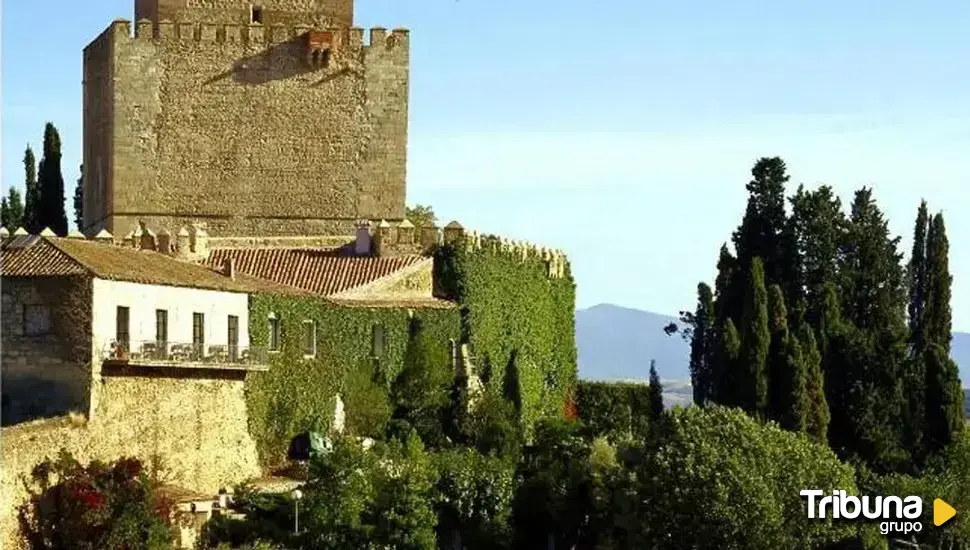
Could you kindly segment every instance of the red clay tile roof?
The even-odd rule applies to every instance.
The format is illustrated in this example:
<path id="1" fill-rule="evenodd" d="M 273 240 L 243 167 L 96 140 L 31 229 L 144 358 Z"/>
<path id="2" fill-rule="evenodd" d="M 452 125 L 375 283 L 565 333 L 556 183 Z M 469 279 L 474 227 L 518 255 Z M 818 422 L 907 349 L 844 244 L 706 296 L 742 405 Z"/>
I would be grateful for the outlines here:
<path id="1" fill-rule="evenodd" d="M 180 260 L 162 253 L 106 244 L 90 240 L 42 237 L 29 247 L 21 248 L 10 248 L 13 239 L 5 239 L 0 250 L 0 275 L 12 277 L 86 275 L 108 280 L 125 281 L 146 284 L 177 286 L 244 293 L 262 292 L 305 295 L 310 294 L 295 288 L 241 274 L 232 279 L 207 266 Z"/>
<path id="2" fill-rule="evenodd" d="M 323 295 L 333 295 L 380 279 L 426 259 L 417 255 L 394 257 L 373 257 L 353 256 L 339 250 L 304 248 L 281 248 L 239 249 L 223 248 L 211 250 L 208 262 L 210 266 L 221 266 L 226 259 L 232 258 L 238 272 Z"/>
<path id="3" fill-rule="evenodd" d="M 7 248 L 14 240 L 9 238 L 4 240 L 0 255 L 0 273 L 4 276 L 29 277 L 34 276 L 62 276 L 89 275 L 90 271 L 67 254 L 61 251 L 42 238 L 31 246 L 24 248 Z"/>

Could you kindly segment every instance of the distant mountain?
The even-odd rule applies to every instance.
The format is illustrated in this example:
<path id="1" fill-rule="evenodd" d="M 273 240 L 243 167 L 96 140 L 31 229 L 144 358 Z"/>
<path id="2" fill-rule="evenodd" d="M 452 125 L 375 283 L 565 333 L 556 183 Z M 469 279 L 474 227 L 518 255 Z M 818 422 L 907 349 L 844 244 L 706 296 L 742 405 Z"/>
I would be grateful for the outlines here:
<path id="1" fill-rule="evenodd" d="M 651 359 L 655 359 L 659 376 L 665 381 L 689 381 L 689 345 L 678 333 L 668 336 L 663 329 L 672 322 L 678 321 L 675 317 L 608 304 L 603 304 L 576 311 L 576 337 L 578 352 L 579 372 L 580 378 L 601 380 L 616 379 L 647 379 Z M 965 387 L 970 385 L 970 333 L 955 333 L 952 345 L 952 357 L 961 367 L 961 374 Z M 678 386 L 677 392 L 682 393 L 684 389 Z"/>

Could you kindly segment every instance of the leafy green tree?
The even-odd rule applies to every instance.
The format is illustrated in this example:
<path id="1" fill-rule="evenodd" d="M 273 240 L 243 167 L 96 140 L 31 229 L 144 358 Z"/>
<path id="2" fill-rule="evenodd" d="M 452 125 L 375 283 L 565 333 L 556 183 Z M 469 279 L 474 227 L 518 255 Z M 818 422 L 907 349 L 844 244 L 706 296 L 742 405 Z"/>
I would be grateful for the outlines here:
<path id="1" fill-rule="evenodd" d="M 657 420 L 662 416 L 664 411 L 663 394 L 663 389 L 661 381 L 656 370 L 656 364 L 655 360 L 651 360 L 649 376 L 649 411 L 651 421 Z"/>
<path id="2" fill-rule="evenodd" d="M 421 227 L 432 226 L 436 223 L 437 219 L 432 207 L 428 205 L 419 205 L 421 204 L 411 207 L 407 207 L 405 217 L 416 227 Z"/>
<path id="3" fill-rule="evenodd" d="M 545 547 L 553 540 L 556 548 L 588 547 L 596 538 L 589 520 L 597 515 L 593 505 L 589 446 L 581 435 L 581 428 L 577 424 L 560 421 L 540 421 L 537 425 L 533 444 L 525 453 L 517 475 L 520 482 L 513 501 L 514 548 L 536 548 Z"/>
<path id="4" fill-rule="evenodd" d="M 686 548 L 715 548 L 733 550 L 769 548 L 812 550 L 835 543 L 862 542 L 858 547 L 877 548 L 872 524 L 807 519 L 804 498 L 798 494 L 807 487 L 828 491 L 842 488 L 850 494 L 857 494 L 853 468 L 841 463 L 828 448 L 812 443 L 806 438 L 757 421 L 736 410 L 715 407 L 674 409 L 656 428 L 656 440 L 643 448 L 644 458 L 638 467 L 639 497 L 643 499 L 639 548 L 679 550 Z"/>
<path id="5" fill-rule="evenodd" d="M 470 550 L 508 548 L 512 537 L 510 525 L 515 483 L 515 461 L 501 456 L 484 455 L 471 448 L 460 448 L 441 452 L 434 457 L 440 473 L 438 489 L 439 538 L 444 541 L 458 537 L 462 547 Z"/>
<path id="6" fill-rule="evenodd" d="M 32 470 L 28 499 L 17 509 L 20 532 L 31 550 L 61 549 L 143 548 L 149 550 L 167 550 L 172 544 L 169 519 L 173 504 L 159 495 L 157 479 L 150 478 L 137 459 L 123 458 L 109 464 L 95 461 L 84 467 L 63 449 L 56 460 L 45 460 Z"/>
<path id="7" fill-rule="evenodd" d="M 746 290 L 742 318 L 741 349 L 735 372 L 735 394 L 740 396 L 739 406 L 751 413 L 762 414 L 766 412 L 768 399 L 767 360 L 770 342 L 767 302 L 763 265 L 760 258 L 756 257 L 751 260 Z"/>
<path id="8" fill-rule="evenodd" d="M 81 165 L 80 170 L 81 176 L 78 178 L 73 197 L 74 217 L 74 221 L 77 231 L 83 231 L 83 205 L 84 201 L 83 178 L 83 165 Z"/>
<path id="9" fill-rule="evenodd" d="M 684 337 L 689 340 L 691 349 L 689 367 L 690 371 L 694 404 L 702 406 L 711 400 L 713 396 L 713 370 L 715 358 L 716 335 L 715 324 L 714 299 L 711 287 L 702 282 L 697 286 L 698 301 L 694 312 L 681 312 L 681 322 L 688 326 L 684 333 Z"/>
<path id="10" fill-rule="evenodd" d="M 20 192 L 15 187 L 10 187 L 8 191 L 8 196 L 2 199 L 2 207 L 0 207 L 0 225 L 12 232 L 19 228 L 23 227 L 24 207 Z"/>
<path id="11" fill-rule="evenodd" d="M 450 410 L 452 384 L 454 380 L 454 371 L 444 344 L 433 340 L 425 332 L 419 319 L 413 318 L 411 324 L 409 341 L 405 352 L 403 369 L 392 385 L 392 401 L 395 407 L 394 418 L 408 422 L 429 445 L 436 447 L 445 443 L 444 429 L 446 413 Z"/>
<path id="12" fill-rule="evenodd" d="M 435 550 L 437 517 L 434 507 L 435 488 L 438 481 L 438 473 L 430 455 L 426 452 L 424 446 L 415 434 L 403 442 L 392 440 L 382 458 L 381 467 L 374 470 L 375 499 L 367 515 L 374 526 L 370 542 L 380 547 L 404 550 Z"/>
<path id="13" fill-rule="evenodd" d="M 41 190 L 38 184 L 37 177 L 37 167 L 35 157 L 31 147 L 28 145 L 25 150 L 23 161 L 25 172 L 25 206 L 23 220 L 24 226 L 27 231 L 32 234 L 37 234 L 44 228 L 38 224 L 41 224 Z"/>
<path id="14" fill-rule="evenodd" d="M 484 455 L 500 457 L 517 462 L 522 443 L 522 436 L 513 405 L 507 401 L 502 394 L 492 389 L 488 389 L 482 393 L 463 422 L 462 432 L 468 443 Z"/>
<path id="15" fill-rule="evenodd" d="M 60 236 L 66 236 L 68 225 L 65 207 L 65 190 L 64 181 L 61 169 L 61 141 L 58 131 L 52 123 L 48 122 L 45 126 L 43 146 L 43 156 L 39 164 L 37 185 L 39 202 L 36 220 L 41 229 L 47 227 Z"/>

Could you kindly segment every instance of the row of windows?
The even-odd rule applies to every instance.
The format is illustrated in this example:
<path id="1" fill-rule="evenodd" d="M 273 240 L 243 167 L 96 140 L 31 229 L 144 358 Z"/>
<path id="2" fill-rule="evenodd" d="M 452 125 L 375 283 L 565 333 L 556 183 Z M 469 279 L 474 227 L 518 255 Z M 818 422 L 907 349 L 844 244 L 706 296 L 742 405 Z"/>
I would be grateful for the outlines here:
<path id="1" fill-rule="evenodd" d="M 316 356 L 317 333 L 315 320 L 303 320 L 302 325 L 302 349 L 305 356 Z M 268 349 L 271 353 L 280 351 L 282 344 L 282 330 L 280 317 L 271 313 L 268 318 Z M 376 324 L 372 326 L 371 341 L 371 356 L 377 358 L 381 358 L 385 355 L 386 341 L 386 331 L 382 325 Z"/>
<path id="2" fill-rule="evenodd" d="M 130 308 L 126 306 L 117 306 L 116 311 L 116 329 L 115 340 L 121 345 L 130 345 Z M 158 309 L 155 312 L 156 323 L 155 338 L 156 343 L 164 344 L 168 342 L 169 327 L 168 316 L 168 310 Z M 201 347 L 205 346 L 205 314 L 200 312 L 193 312 L 193 323 L 192 330 L 194 346 Z M 227 315 L 227 343 L 232 350 L 238 348 L 239 342 L 239 317 L 234 315 Z"/>

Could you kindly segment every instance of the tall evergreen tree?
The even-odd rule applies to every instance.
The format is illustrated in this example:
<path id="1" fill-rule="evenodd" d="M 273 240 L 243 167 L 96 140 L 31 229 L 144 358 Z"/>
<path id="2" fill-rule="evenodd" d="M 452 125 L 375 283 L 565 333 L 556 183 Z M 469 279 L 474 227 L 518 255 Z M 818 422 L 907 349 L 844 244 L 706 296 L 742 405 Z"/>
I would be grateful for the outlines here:
<path id="1" fill-rule="evenodd" d="M 2 211 L 2 220 L 0 224 L 12 232 L 19 228 L 23 227 L 24 207 L 20 192 L 14 187 L 8 188 L 8 196 L 2 199 L 3 206 Z"/>
<path id="2" fill-rule="evenodd" d="M 68 229 L 68 225 L 65 207 L 65 196 L 64 181 L 61 169 L 61 140 L 56 127 L 49 121 L 45 126 L 43 148 L 43 157 L 40 163 L 38 174 L 39 204 L 37 221 L 41 229 L 47 227 L 60 236 L 66 236 Z"/>
<path id="3" fill-rule="evenodd" d="M 770 343 L 770 335 L 768 317 L 767 291 L 765 285 L 763 263 L 759 257 L 754 257 L 751 261 L 748 273 L 742 318 L 741 347 L 739 359 L 735 370 L 737 374 L 737 385 L 736 394 L 741 396 L 740 406 L 747 411 L 761 415 L 766 412 L 768 395 L 767 360 Z"/>
<path id="4" fill-rule="evenodd" d="M 789 368 L 788 359 L 789 347 L 788 314 L 782 289 L 778 284 L 773 284 L 768 287 L 768 313 L 770 337 L 769 351 L 767 362 L 767 375 L 769 387 L 769 418 L 780 420 L 785 411 L 788 404 L 788 393 L 790 389 L 786 384 L 789 373 L 785 371 Z"/>
<path id="5" fill-rule="evenodd" d="M 940 346 L 948 358 L 951 350 L 952 332 L 951 290 L 952 282 L 948 264 L 948 243 L 943 215 L 939 213 L 933 217 L 927 236 L 926 257 L 926 300 L 924 314 L 924 322 L 925 340 Z"/>
<path id="6" fill-rule="evenodd" d="M 395 407 L 394 419 L 408 422 L 429 445 L 440 445 L 444 437 L 444 417 L 451 399 L 450 389 L 454 378 L 445 347 L 427 334 L 420 320 L 412 319 L 410 327 L 410 335 L 405 352 L 402 371 L 394 381 L 391 388 L 392 401 Z"/>
<path id="7" fill-rule="evenodd" d="M 661 381 L 656 370 L 656 364 L 655 360 L 651 360 L 649 378 L 649 399 L 651 420 L 656 420 L 662 417 L 664 409 L 662 391 L 663 391 Z"/>
<path id="8" fill-rule="evenodd" d="M 713 373 L 715 381 L 713 392 L 715 402 L 727 406 L 740 406 L 742 402 L 742 396 L 737 391 L 739 387 L 738 372 L 738 363 L 740 359 L 741 345 L 740 335 L 733 320 L 729 318 L 720 327 L 719 343 L 716 347 L 716 359 L 713 366 L 718 370 Z"/>
<path id="9" fill-rule="evenodd" d="M 694 404 L 702 406 L 711 400 L 714 381 L 712 376 L 714 358 L 713 354 L 716 342 L 713 294 L 709 286 L 703 282 L 698 284 L 697 290 L 698 298 L 696 307 L 694 312 L 682 312 L 681 321 L 688 325 L 686 336 L 690 341 L 691 350 L 689 367 L 690 371 Z"/>
<path id="10" fill-rule="evenodd" d="M 926 298 L 926 243 L 929 219 L 928 215 L 927 202 L 922 200 L 918 210 L 914 230 L 912 252 L 907 273 L 910 285 L 908 314 L 911 343 L 918 354 L 922 348 L 923 316 Z"/>
<path id="11" fill-rule="evenodd" d="M 944 448 L 960 434 L 964 426 L 962 386 L 957 365 L 950 357 L 952 334 L 951 291 L 952 279 L 948 265 L 948 243 L 943 216 L 939 212 L 930 221 L 926 242 L 926 299 L 923 321 L 923 334 L 926 346 L 923 356 L 926 378 L 926 399 L 928 452 L 935 452 Z"/>
<path id="12" fill-rule="evenodd" d="M 917 466 L 921 465 L 926 455 L 925 440 L 928 419 L 926 405 L 927 376 L 925 367 L 924 312 L 926 304 L 927 283 L 926 278 L 926 244 L 929 221 L 927 205 L 925 199 L 919 206 L 915 222 L 912 251 L 907 271 L 909 286 L 909 295 L 908 316 L 910 353 L 904 368 L 903 384 L 906 397 L 904 417 L 904 441 L 907 449 L 911 451 Z"/>
<path id="13" fill-rule="evenodd" d="M 825 283 L 835 281 L 838 271 L 840 247 L 844 240 L 847 222 L 840 200 L 830 186 L 822 186 L 813 191 L 808 191 L 800 185 L 794 196 L 790 197 L 791 213 L 789 220 L 799 260 L 799 270 L 796 276 L 798 285 L 804 287 L 806 311 L 806 319 L 816 330 L 820 325 L 820 318 L 825 296 Z"/>
<path id="14" fill-rule="evenodd" d="M 23 221 L 24 228 L 31 234 L 38 234 L 43 227 L 39 227 L 41 203 L 40 190 L 37 180 L 37 169 L 35 157 L 31 147 L 28 145 L 25 150 L 23 161 L 25 172 L 25 205 Z"/>
<path id="15" fill-rule="evenodd" d="M 83 231 L 83 204 L 84 200 L 83 191 L 83 165 L 81 165 L 80 170 L 81 176 L 78 178 L 74 193 L 73 201 L 74 213 L 74 221 L 77 231 Z"/>
<path id="16" fill-rule="evenodd" d="M 932 454 L 943 450 L 961 434 L 965 425 L 963 410 L 963 393 L 957 365 L 946 353 L 941 345 L 929 342 L 924 352 L 924 360 L 926 367 L 927 386 L 926 390 L 927 400 L 927 451 Z"/>
<path id="17" fill-rule="evenodd" d="M 828 429 L 830 418 L 830 413 L 825 393 L 821 354 L 812 328 L 807 324 L 802 324 L 799 337 L 804 364 L 806 393 L 806 409 L 805 430 L 813 440 L 823 444 L 827 443 Z"/>

